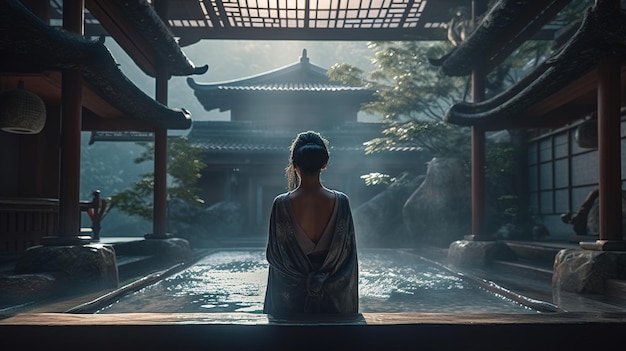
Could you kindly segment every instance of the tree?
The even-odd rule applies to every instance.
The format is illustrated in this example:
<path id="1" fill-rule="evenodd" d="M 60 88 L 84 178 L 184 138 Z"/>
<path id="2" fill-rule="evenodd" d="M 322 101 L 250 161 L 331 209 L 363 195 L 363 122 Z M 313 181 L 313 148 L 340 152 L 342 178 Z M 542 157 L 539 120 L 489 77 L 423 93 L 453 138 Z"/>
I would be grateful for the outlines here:
<path id="1" fill-rule="evenodd" d="M 332 66 L 328 73 L 330 79 L 348 84 L 361 84 L 375 89 L 374 100 L 364 105 L 362 110 L 381 116 L 386 126 L 381 137 L 368 141 L 365 152 L 370 153 L 385 150 L 399 142 L 412 142 L 437 155 L 442 155 L 458 151 L 464 145 L 465 133 L 461 128 L 445 123 L 443 119 L 447 109 L 455 102 L 462 99 L 465 89 L 465 79 L 444 76 L 428 63 L 428 57 L 442 56 L 451 46 L 444 42 L 372 42 L 369 46 L 375 52 L 372 62 L 376 68 L 365 77 L 361 69 L 345 63 Z"/>
<path id="2" fill-rule="evenodd" d="M 201 205 L 205 202 L 198 196 L 199 190 L 197 183 L 201 176 L 201 172 L 207 165 L 201 160 L 203 149 L 190 145 L 185 137 L 168 138 L 168 153 L 167 172 L 169 176 L 167 194 L 168 202 L 179 201 L 192 205 Z M 134 182 L 130 188 L 119 192 L 111 196 L 109 210 L 115 208 L 132 216 L 136 216 L 148 220 L 153 219 L 153 208 L 154 172 L 142 174 L 140 179 Z M 138 164 L 154 160 L 154 143 L 138 143 L 146 149 L 133 161 Z"/>
<path id="3" fill-rule="evenodd" d="M 386 150 L 399 143 L 410 143 L 415 144 L 430 152 L 435 157 L 455 156 L 463 159 L 465 176 L 470 178 L 470 128 L 445 123 L 444 118 L 447 111 L 453 104 L 468 99 L 469 77 L 454 77 L 444 76 L 437 67 L 430 65 L 429 58 L 441 57 L 453 48 L 449 42 L 377 42 L 369 44 L 374 53 L 373 63 L 376 68 L 366 75 L 361 69 L 345 63 L 334 65 L 329 71 L 329 79 L 349 84 L 360 84 L 375 89 L 375 99 L 362 107 L 365 111 L 380 115 L 385 126 L 381 136 L 366 142 L 366 154 Z M 503 142 L 494 143 L 488 139 L 486 158 L 486 175 L 488 183 L 496 185 L 488 189 L 487 198 L 498 213 L 494 214 L 495 219 L 492 230 L 511 219 L 510 213 L 517 213 L 510 198 L 515 198 L 515 159 L 521 145 Z M 492 96 L 515 82 L 522 74 L 546 56 L 547 43 L 528 42 L 513 56 L 488 75 L 487 96 Z M 373 173 L 362 177 L 368 185 L 394 181 L 388 175 Z M 506 202 L 507 208 L 497 205 Z"/>

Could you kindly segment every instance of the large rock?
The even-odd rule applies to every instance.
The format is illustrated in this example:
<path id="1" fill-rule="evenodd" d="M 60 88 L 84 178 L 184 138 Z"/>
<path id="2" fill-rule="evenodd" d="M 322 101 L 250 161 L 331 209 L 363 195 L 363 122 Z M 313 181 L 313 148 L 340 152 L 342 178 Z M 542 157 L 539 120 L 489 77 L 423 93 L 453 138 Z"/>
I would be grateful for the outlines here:
<path id="1" fill-rule="evenodd" d="M 91 244 L 87 245 L 57 246 L 32 246 L 18 259 L 14 271 L 18 274 L 53 273 L 58 273 L 67 283 L 67 287 L 80 287 L 86 289 L 99 289 L 116 288 L 118 284 L 118 271 L 115 251 L 112 246 L 100 244 Z"/>
<path id="2" fill-rule="evenodd" d="M 356 234 L 359 245 L 370 247 L 389 247 L 400 246 L 406 243 L 406 230 L 402 218 L 402 211 L 404 204 L 411 193 L 413 193 L 422 181 L 424 176 L 415 176 L 408 173 L 404 173 L 399 176 L 397 180 L 386 189 L 358 207 L 353 210 L 353 216 Z"/>
<path id="3" fill-rule="evenodd" d="M 29 302 L 48 298 L 64 292 L 63 280 L 65 280 L 63 276 L 59 277 L 54 273 L 37 273 L 35 274 L 4 274 L 0 275 L 0 310 L 9 307 Z"/>
<path id="4" fill-rule="evenodd" d="M 563 291 L 587 294 L 602 294 L 605 290 L 605 283 L 607 279 L 626 279 L 626 252 L 606 251 L 598 251 L 575 249 L 566 249 L 559 251 L 555 259 L 552 284 L 555 291 L 558 292 Z"/>
<path id="5" fill-rule="evenodd" d="M 162 259 L 175 261 L 185 259 L 190 257 L 192 253 L 191 247 L 189 242 L 183 238 L 169 237 L 171 238 L 155 239 L 150 239 L 125 242 L 116 245 L 115 249 L 118 255 L 129 255 L 152 256 L 157 256 Z"/>
<path id="6" fill-rule="evenodd" d="M 434 158 L 429 162 L 424 180 L 414 193 L 408 198 L 403 208 L 403 220 L 410 234 L 416 241 L 438 246 L 447 246 L 454 241 L 461 239 L 471 231 L 471 198 L 470 185 L 464 171 L 462 161 L 457 158 Z"/>
<path id="7" fill-rule="evenodd" d="M 515 252 L 504 243 L 497 241 L 477 241 L 459 240 L 450 244 L 447 257 L 448 263 L 457 267 L 484 266 L 495 260 L 500 260 L 513 261 L 517 259 Z"/>

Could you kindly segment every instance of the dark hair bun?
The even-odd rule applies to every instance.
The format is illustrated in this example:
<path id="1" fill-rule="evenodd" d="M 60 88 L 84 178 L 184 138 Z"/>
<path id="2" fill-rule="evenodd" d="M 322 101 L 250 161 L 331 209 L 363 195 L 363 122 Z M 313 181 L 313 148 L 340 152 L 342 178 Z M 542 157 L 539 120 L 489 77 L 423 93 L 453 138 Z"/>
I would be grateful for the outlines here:
<path id="1" fill-rule="evenodd" d="M 291 157 L 291 162 L 295 167 L 299 167 L 301 171 L 310 174 L 320 170 L 329 159 L 329 155 L 327 147 L 327 142 L 318 132 L 312 131 L 306 131 L 298 134 L 291 147 L 292 152 Z"/>
<path id="2" fill-rule="evenodd" d="M 328 160 L 329 156 L 325 146 L 312 143 L 307 143 L 294 150 L 293 161 L 294 166 L 299 167 L 302 172 L 309 173 L 313 173 L 320 170 Z"/>

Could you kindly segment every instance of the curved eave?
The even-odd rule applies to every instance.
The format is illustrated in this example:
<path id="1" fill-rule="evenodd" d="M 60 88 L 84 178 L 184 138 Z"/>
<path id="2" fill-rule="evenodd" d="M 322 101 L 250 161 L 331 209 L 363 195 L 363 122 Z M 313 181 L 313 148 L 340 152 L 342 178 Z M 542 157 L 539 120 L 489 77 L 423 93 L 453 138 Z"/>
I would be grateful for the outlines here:
<path id="1" fill-rule="evenodd" d="M 600 1 L 588 10 L 578 30 L 558 52 L 513 86 L 499 95 L 479 103 L 457 103 L 450 108 L 445 117 L 448 122 L 465 126 L 481 126 L 487 129 L 493 129 L 543 127 L 567 122 L 583 117 L 575 114 L 563 115 L 552 114 L 552 118 L 547 118 L 560 105 L 567 103 L 574 105 L 590 106 L 594 103 L 583 105 L 589 102 L 589 97 L 594 98 L 596 86 L 593 70 L 602 59 L 610 57 L 622 57 L 622 64 L 626 63 L 626 16 L 614 10 L 608 2 Z M 559 104 L 549 103 L 558 99 Z M 569 90 L 570 95 L 562 94 Z M 590 111 L 578 111 L 584 114 Z M 566 110 L 561 106 L 561 111 Z"/>
<path id="2" fill-rule="evenodd" d="M 156 65 L 161 64 L 166 66 L 170 75 L 177 76 L 184 76 L 198 74 L 204 74 L 208 69 L 208 64 L 197 68 L 190 59 L 184 54 L 174 36 L 155 11 L 150 3 L 145 0 L 121 0 L 117 1 L 103 0 L 86 0 L 86 6 L 108 32 L 119 40 L 121 44 L 142 71 L 152 77 L 156 76 Z M 132 41 L 134 36 L 138 36 L 143 43 Z"/>
<path id="3" fill-rule="evenodd" d="M 253 122 L 200 121 L 194 123 L 193 128 L 188 135 L 188 139 L 191 144 L 202 148 L 209 153 L 249 154 L 253 153 L 281 155 L 293 139 L 293 131 L 260 128 L 258 124 Z M 346 122 L 336 126 L 332 129 L 323 129 L 318 131 L 331 141 L 331 152 L 356 152 L 363 155 L 365 151 L 364 142 L 380 135 L 383 125 L 378 123 Z M 407 142 L 396 145 L 387 152 L 396 155 L 406 153 L 415 153 L 423 151 L 419 146 Z"/>
<path id="4" fill-rule="evenodd" d="M 108 101 L 122 111 L 129 117 L 162 127 L 169 129 L 188 129 L 191 125 L 191 114 L 187 111 L 183 109 L 173 109 L 166 106 L 153 99 L 147 95 L 126 78 L 116 65 L 114 61 L 109 61 L 104 64 L 98 65 L 89 65 L 84 68 L 84 79 L 99 95 L 105 96 Z"/>
<path id="5" fill-rule="evenodd" d="M 430 59 L 431 64 L 441 67 L 441 72 L 449 76 L 466 76 L 471 74 L 472 68 L 479 62 L 488 72 L 525 40 L 535 34 L 559 11 L 572 0 L 537 1 L 531 0 L 501 0 L 494 5 L 484 16 L 474 31 L 462 42 L 448 54 L 440 58 Z"/>
<path id="6" fill-rule="evenodd" d="M 103 43 L 89 40 L 65 31 L 56 29 L 46 25 L 23 6 L 20 1 L 9 0 L 0 2 L 0 54 L 3 58 L 3 71 L 8 74 L 12 72 L 29 72 L 60 71 L 64 69 L 77 69 L 83 72 L 85 86 L 109 104 L 121 112 L 121 116 L 100 115 L 98 110 L 92 111 L 103 118 L 117 118 L 135 120 L 171 129 L 188 129 L 191 125 L 190 115 L 187 111 L 169 108 L 152 99 L 132 83 L 119 69 L 113 57 Z M 55 96 L 60 97 L 60 86 Z"/>
<path id="7" fill-rule="evenodd" d="M 284 82 L 284 77 L 289 76 L 307 76 L 313 82 L 328 81 L 326 74 L 327 70 L 314 64 L 299 62 L 256 75 L 227 81 L 211 83 L 198 83 L 191 77 L 187 78 L 187 83 L 193 90 L 200 91 L 209 91 L 218 89 L 227 86 L 235 87 L 246 86 L 251 86 L 263 84 L 269 84 L 279 82 Z M 308 83 L 309 81 L 304 82 Z"/>

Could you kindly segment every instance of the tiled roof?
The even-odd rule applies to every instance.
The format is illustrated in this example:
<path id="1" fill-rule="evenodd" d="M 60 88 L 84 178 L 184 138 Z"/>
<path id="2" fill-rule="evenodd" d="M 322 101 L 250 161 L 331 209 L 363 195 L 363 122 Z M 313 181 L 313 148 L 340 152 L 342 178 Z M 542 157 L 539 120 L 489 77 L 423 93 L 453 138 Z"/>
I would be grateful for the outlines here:
<path id="1" fill-rule="evenodd" d="M 125 114 L 125 118 L 138 120 L 172 129 L 187 129 L 191 124 L 190 114 L 185 110 L 169 108 L 150 97 L 130 81 L 122 72 L 106 47 L 102 42 L 89 40 L 63 30 L 50 27 L 34 15 L 18 0 L 0 1 L 0 54 L 3 59 L 3 68 L 10 71 L 12 66 L 19 67 L 29 66 L 34 72 L 46 70 L 79 69 L 83 72 L 85 85 Z"/>
<path id="2" fill-rule="evenodd" d="M 550 126 L 558 126 L 581 117 L 590 111 L 581 110 L 581 115 L 569 113 L 547 118 L 541 115 L 534 116 L 524 113 L 527 109 L 558 92 L 589 72 L 605 57 L 626 57 L 626 14 L 616 11 L 610 0 L 600 0 L 589 8 L 576 32 L 559 50 L 519 81 L 505 91 L 487 100 L 475 103 L 461 102 L 452 106 L 445 117 L 448 122 L 466 126 L 482 126 L 489 129 L 524 128 L 532 128 Z"/>
<path id="3" fill-rule="evenodd" d="M 215 83 L 198 83 L 191 77 L 187 79 L 188 84 L 194 91 L 195 95 L 206 110 L 230 108 L 235 93 L 284 93 L 313 94 L 330 92 L 334 93 L 347 94 L 356 99 L 356 103 L 369 101 L 372 97 L 374 90 L 361 86 L 350 86 L 330 81 L 326 74 L 327 70 L 310 62 L 306 49 L 303 49 L 299 62 L 256 75 L 235 80 Z"/>
<path id="4" fill-rule="evenodd" d="M 251 122 L 205 121 L 203 122 L 194 122 L 188 137 L 190 143 L 203 148 L 210 152 L 223 153 L 284 153 L 297 133 L 289 130 L 277 130 L 264 128 Z M 364 142 L 380 136 L 382 125 L 378 123 L 349 122 L 329 130 L 318 130 L 322 135 L 330 141 L 331 152 L 336 151 L 364 152 Z M 405 143 L 394 146 L 390 151 L 395 152 L 413 152 L 422 151 L 416 144 Z"/>
<path id="5" fill-rule="evenodd" d="M 334 92 L 341 91 L 366 91 L 370 89 L 364 87 L 344 86 L 335 84 L 313 83 L 275 83 L 271 84 L 245 85 L 233 86 L 235 85 L 220 85 L 215 88 L 221 90 L 246 91 L 297 91 L 320 92 L 325 92 L 330 91 Z"/>
<path id="6" fill-rule="evenodd" d="M 122 32 L 125 36 L 119 36 L 117 40 L 130 35 L 129 28 L 131 28 L 152 51 L 154 58 L 149 58 L 148 61 L 153 60 L 150 65 L 146 65 L 139 59 L 134 62 L 148 75 L 152 77 L 157 76 L 154 67 L 158 61 L 167 65 L 168 73 L 175 76 L 182 76 L 205 73 L 208 69 L 208 65 L 198 67 L 185 55 L 171 31 L 156 12 L 151 2 L 146 0 L 91 0 L 85 2 L 90 14 L 96 16 L 99 23 L 110 33 Z M 62 6 L 62 3 L 52 2 L 52 6 Z M 126 41 L 119 43 L 125 48 Z M 57 9 L 57 11 L 62 12 L 62 9 Z"/>
<path id="7" fill-rule="evenodd" d="M 456 47 L 444 57 L 436 59 L 431 58 L 430 61 L 433 65 L 440 66 L 443 73 L 450 76 L 465 76 L 470 74 L 474 66 L 479 62 L 487 71 L 500 60 L 510 54 L 508 47 L 522 36 L 543 24 L 549 22 L 549 18 L 568 4 L 571 0 L 558 0 L 545 2 L 533 0 L 517 0 L 513 1 L 501 0 L 496 2 L 482 17 L 477 27 Z M 542 27 L 550 27 L 554 30 L 563 26 L 564 24 L 553 23 Z M 512 33 L 514 28 L 523 28 L 519 33 Z M 495 48 L 494 43 L 499 43 Z"/>

